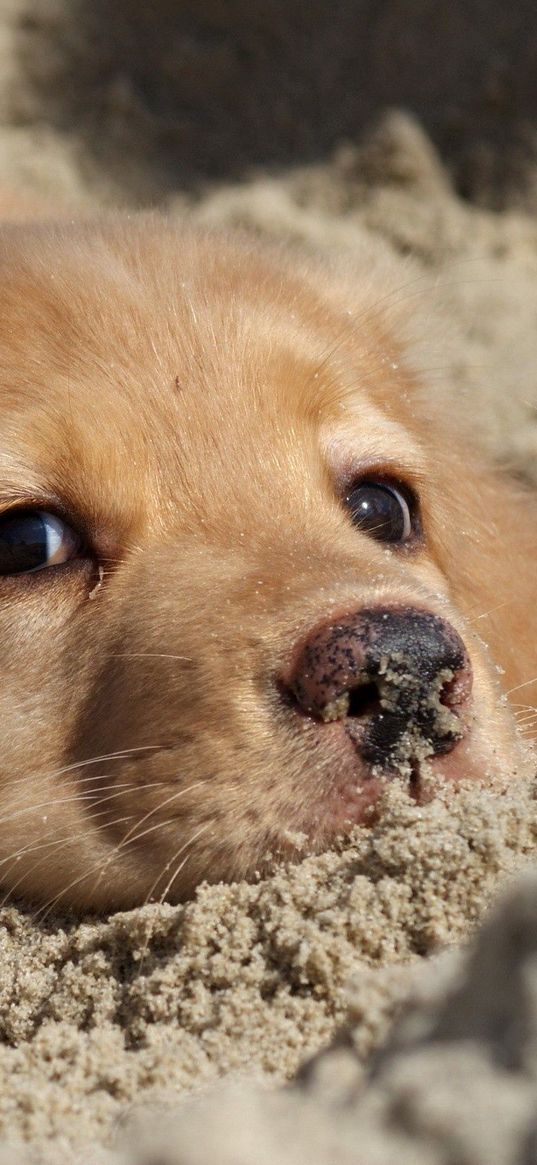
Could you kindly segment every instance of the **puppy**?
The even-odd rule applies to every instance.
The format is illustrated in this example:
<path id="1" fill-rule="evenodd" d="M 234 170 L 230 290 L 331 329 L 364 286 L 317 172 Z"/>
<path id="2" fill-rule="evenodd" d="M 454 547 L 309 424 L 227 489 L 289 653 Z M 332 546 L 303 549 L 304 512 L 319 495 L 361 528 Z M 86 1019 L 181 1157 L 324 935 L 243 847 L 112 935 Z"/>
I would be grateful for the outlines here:
<path id="1" fill-rule="evenodd" d="M 401 306 L 400 275 L 364 254 L 362 269 L 345 272 L 237 237 L 219 237 L 142 214 L 82 225 L 6 225 L 0 235 L 1 316 L 0 585 L 3 751 L 0 781 L 0 880 L 5 892 L 81 910 L 126 907 L 151 899 L 182 900 L 201 881 L 249 877 L 275 857 L 319 849 L 375 815 L 387 781 L 402 780 L 414 798 L 425 801 L 440 781 L 454 789 L 465 779 L 501 784 L 530 766 L 502 692 L 530 706 L 535 703 L 536 499 L 485 466 L 417 372 L 405 333 L 414 309 Z"/>

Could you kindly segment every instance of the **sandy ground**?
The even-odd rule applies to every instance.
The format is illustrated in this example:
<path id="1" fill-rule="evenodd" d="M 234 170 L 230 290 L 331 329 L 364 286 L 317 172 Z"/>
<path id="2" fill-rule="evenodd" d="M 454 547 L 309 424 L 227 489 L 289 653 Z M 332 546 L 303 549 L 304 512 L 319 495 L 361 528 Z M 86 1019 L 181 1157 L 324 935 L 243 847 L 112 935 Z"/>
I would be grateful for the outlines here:
<path id="1" fill-rule="evenodd" d="M 536 859 L 537 805 L 534 787 L 521 783 L 501 796 L 470 789 L 420 810 L 394 785 L 375 829 L 357 830 L 349 845 L 250 885 L 205 888 L 185 907 L 150 906 L 103 920 L 38 919 L 15 905 L 2 905 L 0 922 L 0 1165 L 306 1165 L 530 1165 L 537 1160 L 537 880 L 531 872 L 494 913 L 477 940 L 472 937 L 493 900 Z M 159 203 L 175 214 L 232 224 L 351 256 L 366 233 L 401 256 L 401 294 L 427 299 L 435 318 L 447 321 L 441 355 L 424 340 L 423 359 L 432 391 L 446 393 L 496 458 L 537 484 L 537 244 L 532 75 L 531 8 L 520 2 L 501 20 L 489 20 L 478 3 L 450 5 L 440 62 L 434 29 L 428 32 L 436 117 L 411 87 L 421 36 L 399 4 L 386 5 L 372 28 L 365 71 L 371 80 L 379 61 L 392 60 L 392 74 L 367 92 L 356 74 L 356 45 L 369 5 L 315 2 L 306 29 L 302 4 L 230 5 L 227 22 L 214 4 L 118 4 L 113 23 L 107 6 L 54 0 L 0 0 L 0 152 L 3 180 L 18 197 L 45 197 L 58 209 Z M 477 14 L 483 34 L 476 65 L 476 41 L 458 35 Z M 281 92 L 267 104 L 277 47 L 281 53 Z M 328 75 L 322 50 L 329 32 L 340 72 Z M 452 86 L 459 42 L 462 94 Z M 409 254 L 418 268 L 410 284 L 403 260 Z M 405 101 L 421 116 L 384 108 Z"/>

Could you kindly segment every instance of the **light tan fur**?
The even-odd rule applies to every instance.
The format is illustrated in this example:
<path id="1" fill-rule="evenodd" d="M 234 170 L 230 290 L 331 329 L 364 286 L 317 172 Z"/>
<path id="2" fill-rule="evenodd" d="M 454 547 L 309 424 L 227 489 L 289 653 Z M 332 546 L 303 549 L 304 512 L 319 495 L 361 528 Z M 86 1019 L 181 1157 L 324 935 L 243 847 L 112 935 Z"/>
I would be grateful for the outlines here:
<path id="1" fill-rule="evenodd" d="M 292 853 L 292 835 L 304 835 L 311 850 L 330 841 L 335 808 L 352 778 L 341 765 L 337 737 L 283 704 L 276 681 L 302 636 L 333 613 L 380 602 L 416 604 L 446 617 L 465 640 L 474 671 L 473 728 L 446 779 L 509 780 L 526 763 L 511 713 L 500 699 L 500 686 L 518 704 L 536 704 L 535 620 L 536 499 L 484 465 L 416 371 L 404 333 L 416 302 L 401 307 L 400 274 L 364 255 L 363 265 L 345 272 L 237 237 L 197 232 L 154 216 L 115 216 L 87 225 L 6 225 L 0 234 L 0 416 L 0 510 L 29 505 L 60 512 L 84 534 L 91 552 L 62 567 L 0 579 L 3 750 L 0 780 L 0 885 L 36 901 L 100 909 L 189 894 L 200 879 L 249 877 L 273 855 Z M 353 527 L 341 500 L 340 481 L 351 472 L 382 470 L 413 485 L 422 500 L 424 548 L 412 554 L 381 545 Z"/>

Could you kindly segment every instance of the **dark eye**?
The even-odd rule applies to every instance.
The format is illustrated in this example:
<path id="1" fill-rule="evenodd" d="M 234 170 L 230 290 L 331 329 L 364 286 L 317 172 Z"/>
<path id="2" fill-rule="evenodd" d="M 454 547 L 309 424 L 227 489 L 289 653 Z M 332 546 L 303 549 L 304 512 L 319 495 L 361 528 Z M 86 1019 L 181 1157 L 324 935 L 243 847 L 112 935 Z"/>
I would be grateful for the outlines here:
<path id="1" fill-rule="evenodd" d="M 27 509 L 28 510 L 9 511 L 0 517 L 0 575 L 10 575 L 40 570 L 53 565 L 64 563 L 75 557 L 80 548 L 81 542 L 80 537 L 60 518 L 45 511 Z"/>
<path id="2" fill-rule="evenodd" d="M 394 544 L 408 543 L 414 533 L 413 524 L 413 508 L 411 500 L 406 490 L 384 482 L 370 481 L 365 480 L 356 484 L 346 497 L 345 501 L 354 525 L 359 529 L 378 541 Z"/>

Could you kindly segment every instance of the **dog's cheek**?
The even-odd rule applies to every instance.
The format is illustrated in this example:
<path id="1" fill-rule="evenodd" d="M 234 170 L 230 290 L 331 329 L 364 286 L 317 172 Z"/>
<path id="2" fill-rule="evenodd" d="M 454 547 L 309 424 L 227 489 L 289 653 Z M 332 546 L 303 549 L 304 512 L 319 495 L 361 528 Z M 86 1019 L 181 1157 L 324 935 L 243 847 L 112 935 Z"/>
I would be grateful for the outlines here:
<path id="1" fill-rule="evenodd" d="M 239 656 L 247 675 L 239 680 L 234 674 L 234 653 L 223 648 L 211 658 L 202 653 L 196 664 L 161 652 L 163 641 L 153 642 L 140 653 L 137 635 L 121 635 L 124 651 L 94 684 L 82 708 L 73 737 L 77 756 L 116 757 L 93 765 L 95 802 L 100 801 L 100 787 L 113 781 L 134 826 L 131 848 L 152 879 L 183 845 L 188 862 L 177 890 L 194 885 L 201 878 L 239 877 L 249 871 L 279 822 L 295 812 L 297 796 L 292 787 L 292 759 L 284 737 L 275 732 L 268 708 L 261 708 L 255 694 L 245 644 Z M 113 844 L 120 844 L 126 830 L 116 799 L 100 806 L 99 824 Z M 195 853 L 189 852 L 195 838 Z"/>
<path id="2" fill-rule="evenodd" d="M 0 712 L 4 726 L 2 756 L 3 783 L 8 783 L 12 774 L 24 766 L 30 788 L 32 776 L 62 762 L 69 733 L 69 727 L 75 718 L 81 686 L 80 657 L 71 647 L 77 612 L 89 589 L 89 582 L 83 578 L 70 578 L 65 585 L 59 573 L 50 580 L 36 576 L 26 576 L 18 586 L 16 579 L 0 579 L 0 663 L 2 674 L 0 694 Z"/>

